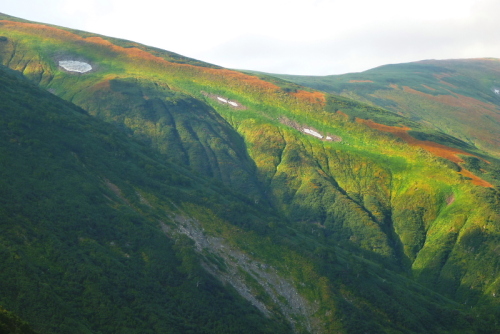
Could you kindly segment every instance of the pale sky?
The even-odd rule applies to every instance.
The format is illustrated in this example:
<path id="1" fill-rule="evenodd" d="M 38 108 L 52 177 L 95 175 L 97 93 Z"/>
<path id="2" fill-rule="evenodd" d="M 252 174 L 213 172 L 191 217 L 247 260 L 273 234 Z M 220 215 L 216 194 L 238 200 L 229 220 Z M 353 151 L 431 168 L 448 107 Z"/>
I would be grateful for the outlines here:
<path id="1" fill-rule="evenodd" d="M 500 32 L 500 0 L 422 0 L 416 1 L 396 0 L 256 0 L 245 2 L 222 0 L 136 0 L 0 0 L 0 12 L 30 20 L 63 26 L 135 41 L 229 68 L 258 70 L 272 73 L 324 75 L 363 71 L 380 65 L 431 59 L 469 58 L 488 57 L 500 58 L 500 45 L 498 36 Z"/>

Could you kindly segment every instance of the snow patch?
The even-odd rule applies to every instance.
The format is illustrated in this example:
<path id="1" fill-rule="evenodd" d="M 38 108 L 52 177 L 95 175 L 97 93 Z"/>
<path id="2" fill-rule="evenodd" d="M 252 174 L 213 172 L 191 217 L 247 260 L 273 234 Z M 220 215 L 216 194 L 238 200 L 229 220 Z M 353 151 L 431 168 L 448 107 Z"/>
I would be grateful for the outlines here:
<path id="1" fill-rule="evenodd" d="M 240 102 L 230 100 L 229 98 L 223 97 L 219 95 L 211 93 L 208 93 L 204 91 L 200 91 L 203 95 L 222 104 L 226 104 L 231 107 L 235 109 L 243 110 L 247 108 L 244 105 L 239 103 Z"/>
<path id="2" fill-rule="evenodd" d="M 84 73 L 88 72 L 92 70 L 92 66 L 89 64 L 85 62 L 71 60 L 67 60 L 65 61 L 59 61 L 59 66 L 60 66 L 66 70 L 72 72 Z"/>
<path id="3" fill-rule="evenodd" d="M 221 97 L 218 96 L 217 99 L 222 102 L 225 103 L 229 104 L 235 107 L 238 107 L 239 106 L 236 102 L 230 101 Z"/>
<path id="4" fill-rule="evenodd" d="M 494 93 L 498 95 L 500 95 L 500 89 L 494 89 Z"/>
<path id="5" fill-rule="evenodd" d="M 323 135 L 322 135 L 319 133 L 315 131 L 310 129 L 304 128 L 303 131 L 304 133 L 309 134 L 318 138 L 323 139 Z"/>

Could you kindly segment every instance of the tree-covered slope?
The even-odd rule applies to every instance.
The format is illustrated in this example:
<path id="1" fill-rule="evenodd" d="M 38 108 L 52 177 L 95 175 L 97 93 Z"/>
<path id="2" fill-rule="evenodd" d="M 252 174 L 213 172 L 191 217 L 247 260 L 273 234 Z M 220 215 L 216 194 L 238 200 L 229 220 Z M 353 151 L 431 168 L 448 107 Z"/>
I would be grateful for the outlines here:
<path id="1" fill-rule="evenodd" d="M 2 268 L 0 275 L 1 304 L 28 320 L 42 333 L 63 333 L 126 332 L 136 333 L 223 332 L 288 332 L 287 326 L 267 319 L 233 290 L 228 289 L 202 269 L 196 258 L 192 244 L 178 235 L 163 233 L 160 224 L 173 224 L 172 218 L 182 201 L 205 202 L 201 197 L 220 197 L 200 180 L 160 160 L 154 153 L 111 126 L 98 121 L 79 108 L 33 86 L 24 79 L 2 68 L 0 77 L 1 139 L 1 246 Z"/>
<path id="2" fill-rule="evenodd" d="M 41 90 L 3 69 L 2 102 L 11 111 L 3 116 L 4 151 L 2 185 L 3 220 L 6 278 L 2 280 L 1 303 L 46 332 L 65 332 L 68 325 L 82 332 L 169 332 L 188 331 L 199 332 L 284 331 L 329 333 L 390 332 L 395 333 L 491 331 L 499 306 L 496 299 L 500 269 L 496 254 L 499 236 L 499 163 L 495 158 L 468 143 L 403 116 L 353 100 L 310 90 L 278 79 L 232 71 L 133 43 L 2 16 L 0 23 L 0 61 L 46 91 Z M 80 72 L 63 67 L 66 61 L 85 63 L 92 70 Z M 57 319 L 42 309 L 39 299 L 64 312 Z"/>
<path id="3" fill-rule="evenodd" d="M 5 333 L 5 334 L 9 333 L 24 334 L 36 334 L 27 323 L 11 312 L 8 311 L 1 307 L 0 308 L 0 333 Z"/>
<path id="4" fill-rule="evenodd" d="M 321 303 L 304 313 L 311 317 L 306 324 L 317 317 L 326 323 L 309 325 L 311 330 L 355 332 L 369 328 L 379 331 L 388 326 L 400 330 L 411 329 L 419 331 L 455 327 L 450 318 L 459 316 L 461 327 L 470 328 L 479 324 L 469 322 L 453 303 L 398 275 L 389 274 L 375 264 L 349 254 L 326 243 L 286 228 L 269 213 L 258 213 L 235 196 L 211 187 L 210 183 L 191 176 L 178 167 L 161 163 L 161 157 L 113 127 L 90 117 L 82 110 L 30 85 L 21 76 L 1 68 L 2 148 L 2 197 L 2 240 L 1 303 L 26 318 L 40 333 L 92 333 L 96 332 L 165 333 L 191 332 L 196 333 L 291 332 L 290 327 L 282 322 L 280 306 L 269 300 L 268 292 L 252 277 L 258 269 L 239 259 L 246 287 L 269 308 L 268 319 L 242 298 L 226 282 L 226 288 L 206 271 L 231 272 L 231 258 L 252 253 L 252 263 L 276 269 L 285 277 L 292 275 L 307 298 L 320 298 Z M 210 235 L 225 236 L 227 243 L 218 242 L 233 252 L 219 255 L 208 248 L 197 254 L 195 244 L 179 232 L 185 229 L 197 243 L 196 228 L 184 222 L 185 218 L 198 220 Z M 271 229 L 259 229 L 259 222 L 274 222 Z M 263 270 L 260 275 L 272 280 L 280 277 Z M 417 308 L 404 301 L 420 300 Z M 225 213 L 226 207 L 234 207 L 237 213 Z M 287 286 L 288 280 L 280 280 L 276 286 Z M 230 217 L 232 224 L 224 223 L 223 217 Z M 290 297 L 290 292 L 282 292 L 282 298 Z M 396 322 L 389 326 L 385 317 Z M 412 289 L 400 291 L 403 285 Z M 404 305 L 396 308 L 395 301 Z"/>
<path id="5" fill-rule="evenodd" d="M 490 153 L 497 157 L 500 156 L 500 89 L 500 61 L 496 59 L 479 59 L 449 60 L 429 60 L 411 63 L 381 66 L 364 72 L 330 76 L 308 76 L 276 75 L 279 77 L 303 85 L 327 92 L 341 95 L 382 107 L 453 136 Z"/>

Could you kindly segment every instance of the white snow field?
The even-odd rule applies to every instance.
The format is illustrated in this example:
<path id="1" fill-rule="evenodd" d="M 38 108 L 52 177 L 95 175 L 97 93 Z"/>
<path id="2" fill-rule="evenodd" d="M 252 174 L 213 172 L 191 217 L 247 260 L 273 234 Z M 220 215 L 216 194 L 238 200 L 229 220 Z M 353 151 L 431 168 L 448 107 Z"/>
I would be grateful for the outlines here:
<path id="1" fill-rule="evenodd" d="M 67 60 L 63 61 L 59 61 L 59 66 L 60 66 L 66 70 L 69 71 L 73 72 L 84 73 L 88 72 L 92 70 L 92 66 L 89 64 L 84 62 L 71 60 Z"/>
<path id="2" fill-rule="evenodd" d="M 315 131 L 310 129 L 305 128 L 304 127 L 303 132 L 311 135 L 321 139 L 324 137 L 319 133 Z"/>

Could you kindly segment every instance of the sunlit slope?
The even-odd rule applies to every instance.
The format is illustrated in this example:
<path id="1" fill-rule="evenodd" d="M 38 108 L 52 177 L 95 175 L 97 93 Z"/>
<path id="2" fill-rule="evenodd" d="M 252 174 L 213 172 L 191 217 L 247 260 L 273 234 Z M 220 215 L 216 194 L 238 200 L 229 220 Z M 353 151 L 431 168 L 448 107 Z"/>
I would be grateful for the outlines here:
<path id="1" fill-rule="evenodd" d="M 402 332 L 442 331 L 456 328 L 466 331 L 487 326 L 482 320 L 468 320 L 460 305 L 440 296 L 402 276 L 389 272 L 374 262 L 368 261 L 336 247 L 326 240 L 288 227 L 275 216 L 241 199 L 227 189 L 219 188 L 179 167 L 162 161 L 162 157 L 115 128 L 90 117 L 82 110 L 30 84 L 19 75 L 0 67 L 1 149 L 0 219 L 2 232 L 0 240 L 0 302 L 26 319 L 41 333 L 110 333 L 125 331 L 132 333 L 175 333 L 189 331 L 195 333 L 275 333 L 292 331 L 288 319 L 293 320 L 293 332 L 355 333 L 367 330 Z M 267 318 L 237 294 L 227 281 L 224 288 L 207 270 L 223 277 L 230 271 L 267 311 Z M 280 293 L 285 302 L 274 301 L 265 289 L 276 280 L 291 291 Z M 216 237 L 218 248 L 232 251 L 226 254 L 207 248 L 197 249 L 196 243 L 209 241 L 205 234 Z M 303 303 L 299 313 L 283 314 L 289 302 Z M 233 269 L 235 256 L 241 260 L 251 255 L 252 270 L 244 263 Z M 266 268 L 269 282 L 255 274 L 256 268 Z M 201 225 L 205 232 L 197 231 L 190 219 Z"/>
<path id="2" fill-rule="evenodd" d="M 180 234 L 165 234 L 160 226 L 176 227 L 174 218 L 184 204 L 208 206 L 217 213 L 217 205 L 238 203 L 238 199 L 221 195 L 224 191 L 210 188 L 208 183 L 170 164 L 164 164 L 154 152 L 107 124 L 88 115 L 81 109 L 31 85 L 1 68 L 0 72 L 1 144 L 0 219 L 2 232 L 0 238 L 1 269 L 0 274 L 0 303 L 31 323 L 41 333 L 112 333 L 129 331 L 133 333 L 226 332 L 289 332 L 289 327 L 278 320 L 266 317 L 233 290 L 224 286 L 201 267 L 192 243 Z M 243 204 L 241 214 L 246 215 L 249 211 Z M 210 201 L 202 200 L 209 195 Z"/>
<path id="3" fill-rule="evenodd" d="M 120 128 L 157 152 L 161 161 L 179 164 L 218 185 L 223 184 L 245 201 L 264 210 L 275 210 L 274 218 L 255 220 L 250 216 L 242 216 L 240 204 L 221 205 L 225 221 L 259 233 L 260 238 L 240 237 L 229 227 L 206 226 L 241 248 L 291 274 L 297 286 L 306 285 L 301 292 L 310 301 L 320 303 L 312 317 L 330 331 L 341 330 L 355 332 L 356 321 L 343 318 L 353 309 L 360 318 L 369 317 L 381 329 L 423 331 L 424 326 L 450 328 L 454 325 L 446 319 L 439 325 L 429 306 L 436 302 L 447 306 L 449 301 L 428 301 L 429 294 L 416 305 L 403 305 L 399 314 L 379 292 L 359 294 L 362 285 L 388 288 L 387 296 L 416 281 L 461 303 L 495 310 L 499 269 L 495 255 L 498 236 L 498 163 L 465 142 L 432 131 L 420 123 L 356 101 L 312 91 L 278 80 L 258 77 L 189 60 L 173 61 L 171 54 L 132 43 L 42 25 L 5 20 L 0 22 L 0 51 L 2 63 L 21 72 L 40 86 Z M 90 64 L 93 70 L 85 73 L 69 72 L 58 66 L 60 60 L 75 60 Z M 384 274 L 379 265 L 394 273 L 408 275 L 410 283 L 395 275 L 393 291 L 383 283 L 387 278 L 373 279 Z M 287 248 L 271 248 L 279 240 L 292 249 L 304 250 L 304 257 L 289 253 Z M 442 146 L 433 152 L 430 148 L 433 136 L 437 136 Z M 405 135 L 409 128 L 422 139 L 409 140 Z M 308 257 L 319 267 L 306 267 Z M 202 216 L 205 209 L 192 210 Z M 424 319 L 430 316 L 433 320 L 426 325 Z"/>
<path id="4" fill-rule="evenodd" d="M 307 86 L 327 92 L 338 94 L 377 105 L 461 139 L 466 142 L 499 157 L 500 155 L 500 63 L 499 59 L 466 59 L 464 60 L 429 60 L 412 63 L 382 66 L 364 72 L 341 75 L 320 77 L 277 75 L 279 77 Z"/>

